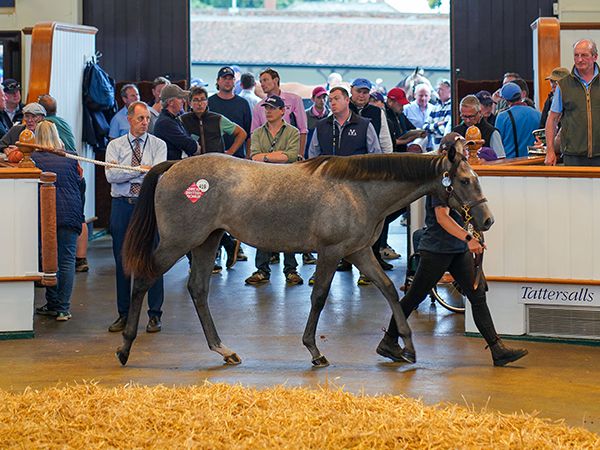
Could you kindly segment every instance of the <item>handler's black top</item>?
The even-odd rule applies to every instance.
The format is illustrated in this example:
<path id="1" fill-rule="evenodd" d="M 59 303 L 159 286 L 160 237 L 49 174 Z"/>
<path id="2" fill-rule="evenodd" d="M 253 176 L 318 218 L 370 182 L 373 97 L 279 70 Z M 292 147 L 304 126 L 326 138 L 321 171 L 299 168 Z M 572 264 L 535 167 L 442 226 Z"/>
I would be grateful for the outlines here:
<path id="1" fill-rule="evenodd" d="M 426 228 L 418 246 L 420 251 L 427 251 L 435 253 L 445 253 L 449 254 L 462 253 L 466 252 L 468 249 L 467 243 L 447 233 L 437 221 L 435 214 L 435 207 L 440 206 L 448 206 L 446 202 L 431 196 L 426 196 L 426 215 L 425 220 Z M 464 223 L 459 213 L 450 208 L 450 216 L 462 227 Z"/>

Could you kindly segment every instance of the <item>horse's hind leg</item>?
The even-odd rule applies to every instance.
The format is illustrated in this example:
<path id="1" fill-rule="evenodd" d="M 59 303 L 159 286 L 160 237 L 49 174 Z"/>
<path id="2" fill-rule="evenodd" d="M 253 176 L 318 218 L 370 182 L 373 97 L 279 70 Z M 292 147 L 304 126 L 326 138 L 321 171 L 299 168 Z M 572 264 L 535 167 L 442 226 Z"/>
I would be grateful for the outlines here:
<path id="1" fill-rule="evenodd" d="M 398 293 L 393 283 L 383 270 L 377 261 L 371 247 L 366 247 L 344 258 L 357 266 L 359 270 L 375 283 L 386 298 L 391 308 L 399 331 L 399 335 L 402 337 L 405 347 L 399 356 L 406 361 L 412 363 L 416 362 L 416 355 L 412 339 L 412 333 L 405 316 L 400 305 Z"/>
<path id="2" fill-rule="evenodd" d="M 208 297 L 210 278 L 214 262 L 214 256 L 220 241 L 223 234 L 223 230 L 216 230 L 208 237 L 204 243 L 192 250 L 192 268 L 188 283 L 188 289 L 192 298 L 199 318 L 201 322 L 208 345 L 210 349 L 222 355 L 226 364 L 234 365 L 242 363 L 237 354 L 223 344 L 218 334 L 211 315 L 208 303 Z"/>
<path id="3" fill-rule="evenodd" d="M 311 296 L 311 308 L 303 336 L 303 342 L 311 354 L 313 366 L 320 368 L 329 366 L 329 362 L 320 352 L 316 345 L 316 331 L 320 315 L 325 305 L 335 271 L 341 256 L 337 255 L 333 256 L 320 250 L 316 268 L 315 281 Z"/>
<path id="4" fill-rule="evenodd" d="M 143 302 L 146 293 L 158 278 L 150 279 L 137 279 L 134 275 L 133 289 L 132 289 L 130 306 L 125 327 L 122 334 L 123 338 L 123 345 L 117 349 L 116 355 L 123 366 L 127 363 L 132 345 L 137 335 L 137 331 Z M 153 255 L 153 257 L 157 263 L 158 272 L 161 276 L 170 269 L 185 252 L 185 250 L 179 252 L 173 249 L 166 249 L 164 245 L 160 244 Z"/>

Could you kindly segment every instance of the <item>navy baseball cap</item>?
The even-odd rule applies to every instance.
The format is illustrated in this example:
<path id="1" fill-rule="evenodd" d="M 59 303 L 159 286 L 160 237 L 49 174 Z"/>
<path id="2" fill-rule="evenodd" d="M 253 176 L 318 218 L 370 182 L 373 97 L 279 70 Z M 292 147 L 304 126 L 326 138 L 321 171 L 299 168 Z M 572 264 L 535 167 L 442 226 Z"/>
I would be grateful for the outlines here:
<path id="1" fill-rule="evenodd" d="M 370 90 L 372 88 L 372 84 L 368 79 L 364 78 L 357 78 L 352 82 L 351 87 L 362 88 L 366 88 Z"/>
<path id="2" fill-rule="evenodd" d="M 224 66 L 226 67 L 222 67 L 218 72 L 217 78 L 219 78 L 227 76 L 235 76 L 235 73 L 233 69 L 229 66 Z"/>
<path id="3" fill-rule="evenodd" d="M 385 102 L 385 100 L 384 96 L 381 92 L 377 91 L 370 93 L 370 97 L 376 100 L 381 102 Z"/>
<path id="4" fill-rule="evenodd" d="M 19 82 L 14 79 L 5 79 L 1 82 L 4 88 L 4 92 L 7 93 L 13 93 L 19 90 L 20 90 L 21 86 L 20 86 Z"/>
<path id="5" fill-rule="evenodd" d="M 283 100 L 278 96 L 274 95 L 267 97 L 264 101 L 261 106 L 265 107 L 268 106 L 275 108 L 285 108 L 285 104 Z"/>

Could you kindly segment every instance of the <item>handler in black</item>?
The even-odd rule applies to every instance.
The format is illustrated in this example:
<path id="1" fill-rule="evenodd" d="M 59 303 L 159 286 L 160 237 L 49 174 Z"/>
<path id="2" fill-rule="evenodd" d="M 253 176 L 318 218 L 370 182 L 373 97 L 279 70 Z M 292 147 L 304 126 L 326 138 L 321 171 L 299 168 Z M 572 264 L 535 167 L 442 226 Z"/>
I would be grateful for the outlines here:
<path id="1" fill-rule="evenodd" d="M 426 201 L 426 228 L 419 244 L 420 260 L 413 282 L 408 291 L 400 303 L 406 318 L 419 306 L 446 271 L 450 272 L 470 302 L 476 326 L 486 341 L 491 351 L 494 365 L 503 366 L 521 358 L 529 352 L 525 349 L 514 349 L 507 347 L 497 335 L 489 309 L 486 302 L 485 283 L 480 282 L 474 290 L 475 270 L 472 253 L 479 254 L 486 248 L 462 227 L 464 223 L 459 213 L 450 209 L 446 201 L 428 195 Z M 402 350 L 397 341 L 399 335 L 395 321 L 392 316 L 389 327 L 376 350 L 378 354 L 398 362 L 405 361 L 401 356 Z M 450 133 L 443 138 L 440 147 L 441 152 L 461 136 L 456 133 Z"/>

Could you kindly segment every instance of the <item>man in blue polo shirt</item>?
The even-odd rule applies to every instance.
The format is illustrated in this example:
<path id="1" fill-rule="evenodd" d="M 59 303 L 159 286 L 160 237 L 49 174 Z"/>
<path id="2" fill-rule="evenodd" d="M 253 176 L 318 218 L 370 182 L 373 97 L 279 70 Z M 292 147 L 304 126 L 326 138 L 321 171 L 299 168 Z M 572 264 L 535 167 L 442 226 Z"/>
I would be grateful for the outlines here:
<path id="1" fill-rule="evenodd" d="M 535 139 L 532 132 L 538 128 L 541 116 L 541 113 L 523 102 L 522 97 L 522 90 L 517 84 L 510 82 L 501 87 L 500 96 L 508 102 L 509 108 L 498 114 L 496 121 L 496 126 L 501 136 L 504 147 L 506 158 L 512 158 L 528 156 L 528 146 L 534 145 Z"/>
<path id="2" fill-rule="evenodd" d="M 129 130 L 129 123 L 127 117 L 127 110 L 129 105 L 140 100 L 139 92 L 137 88 L 134 84 L 126 84 L 121 88 L 120 93 L 124 105 L 115 115 L 111 120 L 109 134 L 109 138 L 114 139 L 127 134 Z"/>

